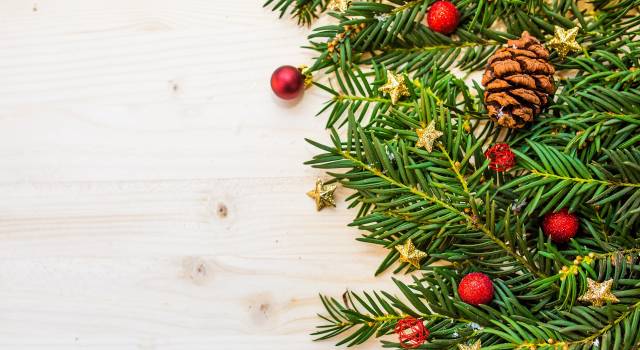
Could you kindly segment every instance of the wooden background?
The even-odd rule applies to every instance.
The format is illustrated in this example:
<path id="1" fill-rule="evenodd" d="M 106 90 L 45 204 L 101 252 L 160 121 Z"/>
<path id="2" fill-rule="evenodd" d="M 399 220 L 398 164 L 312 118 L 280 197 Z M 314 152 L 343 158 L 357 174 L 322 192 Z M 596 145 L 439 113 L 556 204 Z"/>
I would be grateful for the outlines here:
<path id="1" fill-rule="evenodd" d="M 313 116 L 327 96 L 317 89 L 309 91 L 299 104 L 283 104 L 272 96 L 268 82 L 272 70 L 282 64 L 310 63 L 312 54 L 300 48 L 309 32 L 292 21 L 278 21 L 275 14 L 261 8 L 262 0 L 4 0 L 0 1 L 0 349 L 175 349 L 328 349 L 333 343 L 312 343 L 309 336 L 322 309 L 316 294 L 320 292 L 339 297 L 346 289 L 393 289 L 389 276 L 374 278 L 373 273 L 385 251 L 353 241 L 359 232 L 345 227 L 354 213 L 344 205 L 317 213 L 311 200 L 304 195 L 320 173 L 301 164 L 316 152 L 302 137 L 325 140 L 324 119 Z M 374 341 L 367 348 L 378 348 Z"/>

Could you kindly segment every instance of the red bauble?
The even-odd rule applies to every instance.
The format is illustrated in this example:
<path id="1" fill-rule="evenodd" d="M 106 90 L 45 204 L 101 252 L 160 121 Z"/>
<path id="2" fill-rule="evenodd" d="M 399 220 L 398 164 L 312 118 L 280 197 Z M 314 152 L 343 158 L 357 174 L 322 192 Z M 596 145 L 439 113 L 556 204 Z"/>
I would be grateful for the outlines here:
<path id="1" fill-rule="evenodd" d="M 485 156 L 490 160 L 489 168 L 495 171 L 500 172 L 507 171 L 515 165 L 515 154 L 511 150 L 508 144 L 502 143 L 498 143 L 491 147 L 485 152 Z"/>
<path id="2" fill-rule="evenodd" d="M 432 4 L 427 14 L 427 22 L 430 29 L 443 34 L 449 34 L 455 31 L 458 25 L 460 17 L 459 11 L 457 9 L 450 1 L 437 1 Z"/>
<path id="3" fill-rule="evenodd" d="M 426 340 L 430 333 L 428 329 L 424 325 L 422 321 L 410 316 L 408 316 L 403 319 L 399 320 L 394 328 L 394 332 L 398 335 L 400 344 L 404 349 L 413 349 L 422 345 Z"/>
<path id="4" fill-rule="evenodd" d="M 577 216 L 571 213 L 570 214 L 566 208 L 554 213 L 549 213 L 545 215 L 542 225 L 543 231 L 547 236 L 550 236 L 553 241 L 557 243 L 562 243 L 567 242 L 576 235 L 579 228 L 579 220 Z"/>
<path id="5" fill-rule="evenodd" d="M 274 93 L 279 97 L 286 100 L 296 99 L 304 90 L 304 76 L 298 68 L 291 66 L 281 66 L 274 71 L 271 77 L 271 87 Z"/>
<path id="6" fill-rule="evenodd" d="M 494 288 L 491 279 L 485 274 L 478 272 L 468 273 L 465 277 L 463 277 L 458 287 L 458 294 L 463 302 L 473 305 L 488 304 L 493 300 L 494 294 Z"/>

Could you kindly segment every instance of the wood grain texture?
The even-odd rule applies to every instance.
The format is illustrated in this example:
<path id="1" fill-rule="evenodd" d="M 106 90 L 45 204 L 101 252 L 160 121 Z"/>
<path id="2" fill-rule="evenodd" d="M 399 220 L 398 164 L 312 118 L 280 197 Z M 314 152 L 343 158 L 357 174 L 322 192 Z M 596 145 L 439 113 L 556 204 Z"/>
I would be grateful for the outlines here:
<path id="1" fill-rule="evenodd" d="M 326 97 L 320 90 L 310 90 L 300 102 L 288 105 L 274 99 L 267 84 L 270 74 L 277 65 L 309 62 L 312 54 L 301 49 L 309 29 L 297 27 L 293 21 L 278 21 L 275 14 L 261 8 L 261 1 L 181 0 L 5 0 L 0 3 L 0 195 L 0 349 L 132 349 L 143 350 L 226 349 L 327 349 L 332 343 L 312 343 L 308 335 L 319 320 L 313 315 L 322 311 L 317 292 L 339 296 L 347 289 L 392 288 L 388 277 L 373 278 L 373 271 L 386 252 L 354 241 L 359 232 L 345 227 L 354 213 L 344 205 L 317 213 L 305 193 L 320 173 L 301 164 L 316 152 L 302 138 L 326 139 L 323 119 L 312 117 Z"/>

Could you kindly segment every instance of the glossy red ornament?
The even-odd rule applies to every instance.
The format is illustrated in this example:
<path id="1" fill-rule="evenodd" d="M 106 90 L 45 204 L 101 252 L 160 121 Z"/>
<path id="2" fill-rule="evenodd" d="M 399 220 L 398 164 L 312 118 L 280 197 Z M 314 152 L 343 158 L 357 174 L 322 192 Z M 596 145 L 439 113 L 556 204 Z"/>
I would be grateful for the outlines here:
<path id="1" fill-rule="evenodd" d="M 508 144 L 504 143 L 497 143 L 488 149 L 485 153 L 485 157 L 490 160 L 489 168 L 495 171 L 499 172 L 503 172 L 508 170 L 515 165 L 515 154 L 511 150 Z"/>
<path id="2" fill-rule="evenodd" d="M 427 24 L 431 30 L 444 34 L 449 34 L 455 31 L 458 25 L 460 17 L 460 14 L 456 7 L 451 2 L 442 0 L 443 1 L 437 1 L 432 4 L 427 14 Z"/>
<path id="3" fill-rule="evenodd" d="M 428 329 L 424 326 L 423 321 L 410 316 L 408 316 L 398 321 L 393 331 L 398 335 L 400 344 L 404 349 L 413 349 L 422 345 L 426 340 L 430 333 Z"/>
<path id="4" fill-rule="evenodd" d="M 298 68 L 286 65 L 278 68 L 274 71 L 271 77 L 271 87 L 274 93 L 279 97 L 286 100 L 296 99 L 304 90 L 304 76 Z"/>
<path id="5" fill-rule="evenodd" d="M 579 220 L 577 216 L 571 213 L 570 214 L 566 208 L 557 212 L 546 214 L 543 220 L 542 227 L 543 231 L 546 235 L 551 237 L 552 241 L 559 243 L 565 243 L 575 236 L 579 228 Z"/>
<path id="6" fill-rule="evenodd" d="M 472 272 L 463 277 L 458 287 L 458 293 L 462 301 L 468 304 L 474 305 L 487 304 L 493 300 L 494 294 L 494 288 L 491 279 L 483 273 L 477 272 Z"/>

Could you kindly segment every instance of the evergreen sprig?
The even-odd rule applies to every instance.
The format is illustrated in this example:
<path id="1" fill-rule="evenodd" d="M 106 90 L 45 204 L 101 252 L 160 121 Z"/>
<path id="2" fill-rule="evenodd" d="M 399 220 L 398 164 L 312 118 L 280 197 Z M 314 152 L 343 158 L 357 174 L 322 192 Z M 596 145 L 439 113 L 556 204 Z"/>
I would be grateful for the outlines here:
<path id="1" fill-rule="evenodd" d="M 354 1 L 345 13 L 329 12 L 335 23 L 314 28 L 307 47 L 317 54 L 310 70 L 324 72 L 330 79 L 314 84 L 331 96 L 318 115 L 326 116 L 330 144 L 307 140 L 320 150 L 307 164 L 324 170 L 353 193 L 346 200 L 358 211 L 351 225 L 362 231 L 359 241 L 389 249 L 375 273 L 391 269 L 395 272 L 414 272 L 414 267 L 400 261 L 396 246 L 410 240 L 428 255 L 408 285 L 394 279 L 398 292 L 346 292 L 342 300 L 321 296 L 326 312 L 314 336 L 318 339 L 338 338 L 338 345 L 356 346 L 373 337 L 382 337 L 383 348 L 402 347 L 391 334 L 398 320 L 408 316 L 420 318 L 432 333 L 422 349 L 452 349 L 481 340 L 483 349 L 626 349 L 640 349 L 640 99 L 640 0 L 597 0 L 588 4 L 572 0 L 533 0 L 453 1 L 461 13 L 460 25 L 452 37 L 429 31 L 423 19 L 433 0 Z M 555 25 L 564 28 L 580 27 L 577 40 L 584 49 L 562 60 L 553 50 L 550 61 L 555 65 L 557 90 L 550 106 L 523 130 L 504 130 L 489 121 L 482 100 L 483 90 L 477 81 L 467 82 L 469 74 L 481 69 L 496 50 L 525 30 L 545 41 L 553 34 Z M 567 244 L 556 244 L 540 229 L 543 215 L 566 207 L 580 218 L 581 232 Z M 472 306 L 461 301 L 457 291 L 461 277 L 476 270 L 487 274 L 493 281 L 496 296 L 489 305 Z M 326 9 L 328 1 L 306 0 L 296 1 L 267 1 L 280 14 L 291 13 L 306 25 Z M 586 291 L 588 279 L 599 281 L 611 280 L 618 302 L 596 307 L 577 300 Z M 515 167 L 508 172 L 493 172 L 483 151 L 497 142 L 508 143 L 518 159 Z M 387 81 L 387 70 L 402 73 L 410 94 L 395 104 L 378 89 Z M 416 146 L 417 130 L 433 121 L 442 134 L 431 153 Z"/>
<path id="2" fill-rule="evenodd" d="M 324 11 L 325 11 L 330 0 L 267 0 L 264 5 L 264 7 L 271 6 L 273 10 L 279 12 L 281 18 L 288 13 L 293 17 L 297 19 L 299 25 L 309 25 Z"/>

